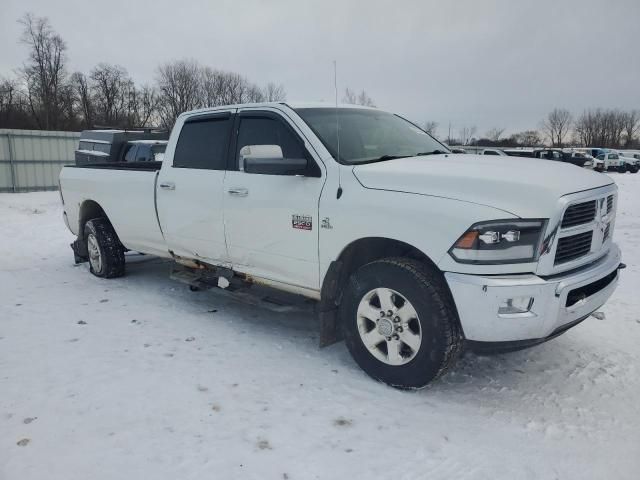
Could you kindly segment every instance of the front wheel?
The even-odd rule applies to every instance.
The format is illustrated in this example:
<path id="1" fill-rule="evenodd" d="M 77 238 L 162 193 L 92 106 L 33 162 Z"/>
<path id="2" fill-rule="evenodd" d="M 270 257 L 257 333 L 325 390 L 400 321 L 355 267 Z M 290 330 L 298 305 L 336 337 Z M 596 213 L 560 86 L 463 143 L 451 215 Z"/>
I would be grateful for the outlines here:
<path id="1" fill-rule="evenodd" d="M 89 258 L 90 272 L 96 276 L 104 278 L 114 278 L 124 275 L 125 269 L 125 258 L 124 254 L 125 250 L 112 226 L 108 220 L 104 218 L 97 218 L 88 221 L 85 225 L 84 232 L 84 237 Z"/>
<path id="2" fill-rule="evenodd" d="M 364 265 L 351 277 L 344 294 L 339 313 L 346 344 L 355 361 L 371 377 L 398 388 L 422 388 L 445 373 L 456 362 L 462 347 L 462 336 L 456 311 L 450 294 L 440 273 L 418 261 L 402 258 L 392 258 L 377 261 Z"/>

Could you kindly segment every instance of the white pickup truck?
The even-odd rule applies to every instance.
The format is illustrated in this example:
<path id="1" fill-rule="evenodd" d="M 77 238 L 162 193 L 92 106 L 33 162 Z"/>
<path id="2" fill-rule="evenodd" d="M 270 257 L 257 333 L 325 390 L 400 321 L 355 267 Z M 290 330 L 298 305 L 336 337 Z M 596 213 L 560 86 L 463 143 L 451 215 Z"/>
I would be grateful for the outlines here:
<path id="1" fill-rule="evenodd" d="M 478 350 L 515 351 L 555 337 L 586 318 L 607 301 L 617 284 L 622 255 L 613 238 L 618 189 L 610 177 L 558 162 L 502 156 L 457 155 L 415 125 L 394 114 L 364 107 L 274 103 L 211 108 L 182 114 L 174 125 L 163 161 L 63 168 L 60 177 L 65 223 L 78 238 L 73 246 L 77 262 L 88 261 L 93 275 L 115 278 L 125 273 L 125 251 L 129 250 L 174 259 L 180 275 L 196 285 L 258 284 L 317 300 L 323 345 L 343 338 L 356 362 L 372 377 L 400 388 L 421 388 L 450 369 L 465 346 Z"/>

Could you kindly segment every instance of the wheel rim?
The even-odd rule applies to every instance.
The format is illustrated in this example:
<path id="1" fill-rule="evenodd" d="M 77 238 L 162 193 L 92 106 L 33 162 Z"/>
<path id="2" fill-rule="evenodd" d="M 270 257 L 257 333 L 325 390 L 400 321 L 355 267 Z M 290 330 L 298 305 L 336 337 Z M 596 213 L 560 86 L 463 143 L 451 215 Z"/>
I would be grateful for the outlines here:
<path id="1" fill-rule="evenodd" d="M 385 364 L 394 366 L 403 365 L 409 362 L 417 355 L 422 341 L 422 331 L 419 318 L 416 311 L 410 302 L 402 295 L 396 291 L 386 288 L 378 288 L 370 291 L 361 299 L 357 312 L 357 325 L 361 340 L 369 352 L 377 359 Z"/>
<path id="2" fill-rule="evenodd" d="M 90 265 L 95 272 L 100 272 L 101 270 L 102 262 L 100 249 L 97 240 L 93 234 L 89 234 L 87 241 L 87 245 L 89 256 Z"/>

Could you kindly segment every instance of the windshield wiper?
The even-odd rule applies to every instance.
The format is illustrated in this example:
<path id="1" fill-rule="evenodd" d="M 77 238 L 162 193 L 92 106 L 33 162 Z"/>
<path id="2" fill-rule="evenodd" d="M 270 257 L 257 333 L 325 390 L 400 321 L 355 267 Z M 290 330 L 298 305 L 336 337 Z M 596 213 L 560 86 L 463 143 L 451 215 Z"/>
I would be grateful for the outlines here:
<path id="1" fill-rule="evenodd" d="M 371 163 L 384 161 L 397 159 L 410 157 L 412 155 L 390 155 L 386 154 L 376 158 L 369 159 L 365 161 L 358 163 Z"/>
<path id="2" fill-rule="evenodd" d="M 422 156 L 440 154 L 445 154 L 449 152 L 442 151 L 437 149 L 429 152 L 421 152 L 416 154 L 415 156 Z"/>
<path id="3" fill-rule="evenodd" d="M 384 155 L 373 160 L 376 161 L 381 161 L 397 159 L 402 158 L 406 158 L 410 156 L 411 155 Z"/>

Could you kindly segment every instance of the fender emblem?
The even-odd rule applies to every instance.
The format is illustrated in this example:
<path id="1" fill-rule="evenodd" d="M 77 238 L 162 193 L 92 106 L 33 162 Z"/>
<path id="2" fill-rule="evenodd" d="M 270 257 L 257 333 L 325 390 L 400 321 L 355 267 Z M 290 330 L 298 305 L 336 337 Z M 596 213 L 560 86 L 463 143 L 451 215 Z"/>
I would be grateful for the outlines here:
<path id="1" fill-rule="evenodd" d="M 327 229 L 331 229 L 333 228 L 330 222 L 330 218 L 328 217 L 326 217 L 322 219 L 321 224 L 321 228 Z"/>

